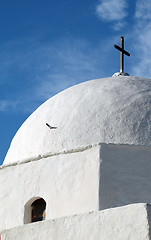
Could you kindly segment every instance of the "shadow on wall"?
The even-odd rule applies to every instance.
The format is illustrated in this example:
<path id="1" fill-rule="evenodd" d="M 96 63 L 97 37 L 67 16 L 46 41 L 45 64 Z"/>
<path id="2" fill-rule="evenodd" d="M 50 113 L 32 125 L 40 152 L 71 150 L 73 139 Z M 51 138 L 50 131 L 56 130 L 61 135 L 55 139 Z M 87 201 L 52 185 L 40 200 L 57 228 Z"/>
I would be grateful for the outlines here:
<path id="1" fill-rule="evenodd" d="M 122 206 L 133 203 L 147 203 L 151 202 L 151 173 L 150 175 L 151 169 L 151 146 L 144 146 L 128 145 L 124 144 L 120 145 L 112 144 L 101 144 L 100 155 L 102 162 L 100 168 L 99 196 L 99 209 L 101 210 L 115 207 Z"/>

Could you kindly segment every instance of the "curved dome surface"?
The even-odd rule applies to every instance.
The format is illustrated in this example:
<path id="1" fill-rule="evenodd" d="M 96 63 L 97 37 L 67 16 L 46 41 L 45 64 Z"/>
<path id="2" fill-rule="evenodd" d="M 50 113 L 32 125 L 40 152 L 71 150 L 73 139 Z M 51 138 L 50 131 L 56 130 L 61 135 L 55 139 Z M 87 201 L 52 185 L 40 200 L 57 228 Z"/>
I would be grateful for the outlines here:
<path id="1" fill-rule="evenodd" d="M 14 137 L 12 141 L 4 162 L 6 164 L 27 159 L 51 152 L 54 153 L 77 148 L 83 146 L 102 142 L 107 143 L 124 144 L 147 145 L 151 145 L 151 80 L 129 76 L 124 76 L 120 77 L 112 77 L 93 80 L 76 85 L 61 92 L 48 100 L 43 104 L 34 112 L 33 112 L 20 128 Z M 45 123 L 57 128 L 55 129 L 50 129 Z"/>

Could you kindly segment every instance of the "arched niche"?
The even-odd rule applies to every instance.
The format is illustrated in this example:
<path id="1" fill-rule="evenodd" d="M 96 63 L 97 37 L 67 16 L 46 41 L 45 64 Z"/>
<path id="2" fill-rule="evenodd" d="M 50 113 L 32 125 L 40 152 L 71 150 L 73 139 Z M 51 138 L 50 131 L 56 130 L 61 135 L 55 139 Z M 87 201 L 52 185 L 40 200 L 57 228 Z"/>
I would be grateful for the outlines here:
<path id="1" fill-rule="evenodd" d="M 46 203 L 44 199 L 40 197 L 37 197 L 30 199 L 26 204 L 24 208 L 24 224 L 40 221 L 41 221 L 45 220 L 46 212 L 45 214 L 46 208 Z"/>

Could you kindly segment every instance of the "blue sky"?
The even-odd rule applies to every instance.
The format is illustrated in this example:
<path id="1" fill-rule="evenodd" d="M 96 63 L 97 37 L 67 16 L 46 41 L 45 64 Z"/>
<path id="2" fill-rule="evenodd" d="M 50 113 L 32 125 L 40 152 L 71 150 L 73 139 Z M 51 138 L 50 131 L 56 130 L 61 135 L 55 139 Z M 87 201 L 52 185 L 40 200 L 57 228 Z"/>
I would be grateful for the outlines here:
<path id="1" fill-rule="evenodd" d="M 114 44 L 120 44 L 120 36 L 125 36 L 125 49 L 131 53 L 131 57 L 125 57 L 125 71 L 132 75 L 151 78 L 151 59 L 150 55 L 151 51 L 151 1 L 149 0 L 81 0 L 25 0 L 0 0 L 0 100 L 0 163 L 2 163 L 8 149 L 10 142 L 17 130 L 29 115 L 41 104 L 47 99 L 62 90 L 78 83 L 92 79 L 112 76 L 115 72 L 119 71 L 119 52 L 113 48 Z"/>

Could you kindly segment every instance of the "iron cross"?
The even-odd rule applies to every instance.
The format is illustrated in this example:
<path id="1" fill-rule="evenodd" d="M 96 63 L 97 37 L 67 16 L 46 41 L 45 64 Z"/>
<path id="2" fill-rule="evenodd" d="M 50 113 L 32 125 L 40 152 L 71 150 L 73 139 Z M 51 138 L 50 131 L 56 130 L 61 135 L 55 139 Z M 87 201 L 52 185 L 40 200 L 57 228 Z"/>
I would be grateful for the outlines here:
<path id="1" fill-rule="evenodd" d="M 125 50 L 124 49 L 124 38 L 125 37 L 121 36 L 121 47 L 117 46 L 119 45 L 114 45 L 114 47 L 120 51 L 120 72 L 124 72 L 124 54 L 128 56 L 130 56 L 130 54 Z"/>

